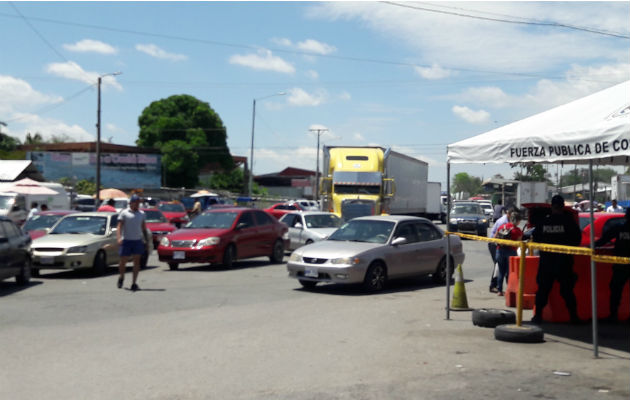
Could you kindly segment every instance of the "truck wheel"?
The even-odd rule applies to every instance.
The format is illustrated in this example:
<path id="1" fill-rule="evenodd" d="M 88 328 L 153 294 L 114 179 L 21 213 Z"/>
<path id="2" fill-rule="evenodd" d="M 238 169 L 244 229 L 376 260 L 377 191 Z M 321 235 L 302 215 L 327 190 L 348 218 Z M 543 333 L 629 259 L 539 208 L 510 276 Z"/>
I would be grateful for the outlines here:
<path id="1" fill-rule="evenodd" d="M 515 325 L 500 325 L 495 327 L 494 334 L 496 340 L 521 343 L 539 343 L 544 342 L 544 332 L 540 327 L 533 325 L 523 325 L 519 326 Z"/>
<path id="2" fill-rule="evenodd" d="M 474 325 L 482 327 L 489 327 L 493 328 L 499 325 L 512 324 L 516 323 L 516 316 L 514 312 L 509 310 L 487 308 L 473 309 L 472 317 L 472 321 Z"/>
<path id="3" fill-rule="evenodd" d="M 364 289 L 371 292 L 375 292 L 380 291 L 384 288 L 387 278 L 387 271 L 385 265 L 381 262 L 378 261 L 371 264 L 366 273 L 363 284 Z"/>

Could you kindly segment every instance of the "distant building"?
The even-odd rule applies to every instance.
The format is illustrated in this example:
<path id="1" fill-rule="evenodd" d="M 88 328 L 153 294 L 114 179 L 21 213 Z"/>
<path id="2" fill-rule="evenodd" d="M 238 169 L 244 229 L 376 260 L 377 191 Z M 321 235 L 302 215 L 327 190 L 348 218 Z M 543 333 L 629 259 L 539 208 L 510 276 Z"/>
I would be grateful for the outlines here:
<path id="1" fill-rule="evenodd" d="M 288 167 L 279 172 L 255 176 L 252 178 L 258 185 L 267 189 L 270 196 L 275 196 L 290 199 L 305 198 L 312 199 L 314 194 L 315 178 L 315 171 L 300 169 L 298 168 Z"/>

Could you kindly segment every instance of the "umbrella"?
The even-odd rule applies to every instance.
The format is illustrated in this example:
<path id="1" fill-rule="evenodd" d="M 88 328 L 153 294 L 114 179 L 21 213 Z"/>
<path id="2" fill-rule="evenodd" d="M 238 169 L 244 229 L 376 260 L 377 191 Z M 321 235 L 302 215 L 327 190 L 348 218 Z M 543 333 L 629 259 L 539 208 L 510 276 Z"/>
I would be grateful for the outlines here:
<path id="1" fill-rule="evenodd" d="M 211 196 L 219 196 L 215 193 L 213 193 L 206 190 L 201 190 L 196 193 L 190 196 L 190 197 L 194 198 L 198 197 Z"/>
<path id="2" fill-rule="evenodd" d="M 127 194 L 121 190 L 113 188 L 108 188 L 106 189 L 102 189 L 99 194 L 99 198 L 101 199 L 118 198 L 128 198 Z"/>
<path id="3" fill-rule="evenodd" d="M 37 195 L 50 195 L 57 194 L 57 192 L 53 190 L 46 187 L 42 186 L 38 182 L 28 178 L 23 179 L 15 182 L 11 185 L 3 188 L 2 191 L 22 194 Z"/>

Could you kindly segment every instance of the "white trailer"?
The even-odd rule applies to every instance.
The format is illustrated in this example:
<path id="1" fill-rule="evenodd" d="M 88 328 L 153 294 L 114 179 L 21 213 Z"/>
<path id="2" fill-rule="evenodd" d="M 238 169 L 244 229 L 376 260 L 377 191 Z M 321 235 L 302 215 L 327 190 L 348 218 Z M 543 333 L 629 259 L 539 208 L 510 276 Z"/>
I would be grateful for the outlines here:
<path id="1" fill-rule="evenodd" d="M 548 202 L 548 186 L 546 182 L 530 182 L 518 181 L 517 191 L 516 206 L 520 208 L 522 204 L 531 203 L 544 203 Z"/>
<path id="2" fill-rule="evenodd" d="M 390 214 L 416 215 L 427 216 L 428 180 L 428 163 L 406 155 L 393 151 L 388 151 L 385 156 L 385 178 L 393 179 L 395 187 L 393 191 L 393 196 L 388 199 L 388 209 Z M 436 198 L 439 205 L 440 191 L 438 187 Z"/>
<path id="3" fill-rule="evenodd" d="M 611 178 L 611 199 L 616 199 L 617 201 L 621 201 L 630 200 L 630 175 L 616 175 Z"/>

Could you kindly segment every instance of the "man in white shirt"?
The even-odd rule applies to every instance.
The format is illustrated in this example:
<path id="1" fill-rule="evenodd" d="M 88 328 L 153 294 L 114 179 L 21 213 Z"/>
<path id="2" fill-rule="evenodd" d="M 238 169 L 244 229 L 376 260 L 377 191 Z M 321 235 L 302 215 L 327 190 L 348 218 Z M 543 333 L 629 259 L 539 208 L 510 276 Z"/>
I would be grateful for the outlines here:
<path id="1" fill-rule="evenodd" d="M 494 270 L 496 263 L 496 251 L 497 247 L 495 243 L 488 242 L 488 248 L 490 253 L 493 261 L 493 275 L 492 273 L 489 289 L 490 292 L 494 293 L 498 292 L 497 285 L 497 279 L 494 275 Z M 506 213 L 496 220 L 490 233 L 487 237 L 494 237 L 499 227 L 505 223 L 509 222 L 511 214 L 515 210 L 513 206 L 511 206 L 506 209 Z"/>
<path id="2" fill-rule="evenodd" d="M 617 204 L 617 200 L 615 199 L 613 199 L 611 203 L 612 203 L 606 210 L 606 212 L 611 213 L 622 213 L 624 212 L 624 208 L 621 206 Z"/>
<path id="3" fill-rule="evenodd" d="M 38 205 L 38 203 L 36 202 L 32 202 L 31 204 L 31 208 L 27 217 L 27 219 L 30 219 L 35 213 L 39 212 Z"/>

